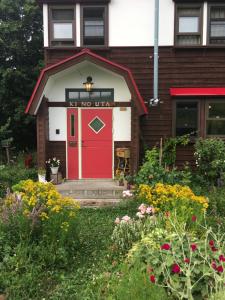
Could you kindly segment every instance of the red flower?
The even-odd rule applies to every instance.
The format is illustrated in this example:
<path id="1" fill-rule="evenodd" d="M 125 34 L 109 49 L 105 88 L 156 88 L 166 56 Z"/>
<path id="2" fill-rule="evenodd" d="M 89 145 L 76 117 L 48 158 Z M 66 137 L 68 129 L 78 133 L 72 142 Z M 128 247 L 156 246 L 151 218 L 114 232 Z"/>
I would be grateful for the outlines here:
<path id="1" fill-rule="evenodd" d="M 178 264 L 173 264 L 172 268 L 172 272 L 175 273 L 180 273 L 181 272 L 180 268 Z"/>
<path id="2" fill-rule="evenodd" d="M 195 244 L 191 244 L 191 247 L 192 251 L 198 250 L 197 249 L 197 245 Z"/>
<path id="3" fill-rule="evenodd" d="M 185 258 L 184 261 L 186 263 L 190 263 L 190 259 L 189 258 Z"/>
<path id="4" fill-rule="evenodd" d="M 161 246 L 161 250 L 170 250 L 171 246 L 168 244 L 164 244 Z"/>
<path id="5" fill-rule="evenodd" d="M 224 270 L 222 265 L 218 266 L 216 269 L 219 273 L 223 273 L 223 269 Z"/>
<path id="6" fill-rule="evenodd" d="M 215 241 L 211 240 L 210 239 L 209 244 L 211 247 L 214 246 L 214 242 Z"/>
<path id="7" fill-rule="evenodd" d="M 149 277 L 151 282 L 154 283 L 155 283 L 156 280 L 154 275 L 152 275 Z"/>
<path id="8" fill-rule="evenodd" d="M 195 222 L 196 222 L 197 218 L 194 214 L 192 217 L 192 221 Z"/>
<path id="9" fill-rule="evenodd" d="M 165 211 L 165 216 L 168 217 L 170 217 L 170 212 L 168 210 L 166 213 Z"/>
<path id="10" fill-rule="evenodd" d="M 215 252 L 219 250 L 213 246 L 212 245 L 211 249 L 214 253 Z"/>
<path id="11" fill-rule="evenodd" d="M 216 262 L 214 260 L 211 265 L 214 270 L 217 270 Z"/>
<path id="12" fill-rule="evenodd" d="M 225 262 L 225 257 L 222 255 L 220 255 L 219 258 L 220 261 Z"/>

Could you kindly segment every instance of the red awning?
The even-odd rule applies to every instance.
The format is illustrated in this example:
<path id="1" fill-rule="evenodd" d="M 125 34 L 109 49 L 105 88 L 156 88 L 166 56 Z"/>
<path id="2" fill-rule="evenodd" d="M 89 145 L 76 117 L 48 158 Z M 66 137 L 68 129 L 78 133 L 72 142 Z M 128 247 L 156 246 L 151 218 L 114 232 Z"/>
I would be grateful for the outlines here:
<path id="1" fill-rule="evenodd" d="M 170 95 L 173 96 L 225 96 L 225 87 L 212 87 L 204 88 L 198 87 L 200 88 L 195 87 L 193 88 L 170 88 Z"/>

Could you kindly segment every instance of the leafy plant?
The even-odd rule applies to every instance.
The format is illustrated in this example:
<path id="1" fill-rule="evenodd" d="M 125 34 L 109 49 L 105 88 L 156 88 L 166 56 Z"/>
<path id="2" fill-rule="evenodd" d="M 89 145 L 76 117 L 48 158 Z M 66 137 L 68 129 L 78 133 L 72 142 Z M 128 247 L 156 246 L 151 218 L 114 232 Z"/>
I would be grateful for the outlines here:
<path id="1" fill-rule="evenodd" d="M 129 251 L 129 260 L 133 265 L 145 262 L 150 276 L 150 280 L 157 285 L 166 287 L 169 292 L 177 298 L 190 300 L 199 297 L 198 299 L 204 299 L 212 293 L 219 291 L 223 288 L 225 277 L 224 266 L 225 268 L 225 259 L 224 254 L 225 248 L 224 235 L 221 231 L 213 232 L 211 228 L 199 225 L 202 233 L 201 237 L 197 237 L 187 231 L 184 224 L 182 232 L 177 226 L 178 224 L 174 218 L 167 217 L 173 230 L 172 232 L 161 228 L 155 228 L 152 232 L 148 234 Z"/>
<path id="2" fill-rule="evenodd" d="M 195 145 L 195 153 L 194 153 L 196 160 L 197 171 L 200 176 L 199 177 L 205 181 L 212 185 L 217 185 L 217 180 L 222 177 L 223 178 L 225 174 L 225 144 L 223 140 L 219 139 L 203 139 L 199 138 Z"/>
<path id="3" fill-rule="evenodd" d="M 203 217 L 203 212 L 207 209 L 208 205 L 208 201 L 206 197 L 202 196 L 196 196 L 193 192 L 188 186 L 174 185 L 168 185 L 159 183 L 152 187 L 148 185 L 140 184 L 137 195 L 140 200 L 148 203 L 154 207 L 156 211 L 164 212 L 169 213 L 176 211 L 179 222 L 186 222 L 191 221 L 193 216 Z"/>
<path id="4" fill-rule="evenodd" d="M 159 164 L 159 150 L 155 148 L 151 149 L 153 150 L 147 150 L 145 154 L 145 160 L 138 173 L 136 176 L 135 181 L 136 184 L 145 184 L 154 185 L 159 182 L 167 183 L 170 184 L 174 184 L 178 183 L 186 185 L 190 183 L 191 181 L 191 176 L 192 178 L 191 172 L 188 166 L 186 165 L 183 170 L 178 170 L 174 167 L 170 169 L 166 167 L 166 168 Z"/>
<path id="5" fill-rule="evenodd" d="M 163 146 L 163 152 L 162 156 L 163 164 L 164 164 L 168 166 L 174 166 L 176 161 L 176 150 L 178 145 L 180 145 L 184 146 L 188 144 L 190 140 L 190 134 L 185 135 L 181 136 L 166 139 Z"/>

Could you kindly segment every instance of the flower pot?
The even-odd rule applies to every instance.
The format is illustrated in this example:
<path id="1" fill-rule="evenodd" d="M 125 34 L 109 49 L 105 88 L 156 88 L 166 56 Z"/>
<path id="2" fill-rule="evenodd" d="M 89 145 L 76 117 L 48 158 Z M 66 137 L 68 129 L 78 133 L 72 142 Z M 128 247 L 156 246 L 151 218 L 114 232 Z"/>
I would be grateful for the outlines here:
<path id="1" fill-rule="evenodd" d="M 56 175 L 58 172 L 59 167 L 51 167 L 51 173 L 54 175 Z"/>
<path id="2" fill-rule="evenodd" d="M 44 174 L 38 174 L 38 181 L 44 183 L 42 182 L 46 182 L 46 175 Z"/>

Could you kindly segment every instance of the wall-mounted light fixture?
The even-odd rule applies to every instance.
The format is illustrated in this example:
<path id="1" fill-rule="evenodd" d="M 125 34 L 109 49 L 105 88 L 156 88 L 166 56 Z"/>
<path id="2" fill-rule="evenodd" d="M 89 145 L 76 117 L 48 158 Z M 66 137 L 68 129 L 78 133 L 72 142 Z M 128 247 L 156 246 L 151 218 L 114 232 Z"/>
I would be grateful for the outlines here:
<path id="1" fill-rule="evenodd" d="M 93 77 L 89 76 L 87 77 L 87 81 L 83 83 L 84 86 L 87 92 L 90 92 L 92 90 L 94 83 L 92 82 L 92 78 Z"/>

